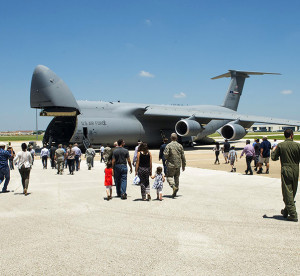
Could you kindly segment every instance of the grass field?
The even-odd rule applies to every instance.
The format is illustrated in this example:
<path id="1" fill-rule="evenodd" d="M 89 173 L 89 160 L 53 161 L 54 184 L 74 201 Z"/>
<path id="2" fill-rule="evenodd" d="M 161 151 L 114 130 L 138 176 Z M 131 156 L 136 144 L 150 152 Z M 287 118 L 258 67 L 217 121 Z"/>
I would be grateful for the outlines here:
<path id="1" fill-rule="evenodd" d="M 4 142 L 17 141 L 36 141 L 36 135 L 21 135 L 19 136 L 0 136 L 0 141 Z M 43 135 L 38 135 L 38 141 L 42 141 L 43 137 Z"/>

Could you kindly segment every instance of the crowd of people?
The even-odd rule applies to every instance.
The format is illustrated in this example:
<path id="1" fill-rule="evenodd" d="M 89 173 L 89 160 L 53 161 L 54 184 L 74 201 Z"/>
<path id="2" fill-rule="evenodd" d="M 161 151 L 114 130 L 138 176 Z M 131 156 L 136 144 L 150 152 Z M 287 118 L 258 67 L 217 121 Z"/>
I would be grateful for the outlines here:
<path id="1" fill-rule="evenodd" d="M 268 136 L 264 136 L 260 144 L 260 139 L 255 139 L 252 145 L 249 139 L 246 140 L 246 145 L 243 149 L 241 153 L 240 158 L 242 158 L 245 154 L 246 162 L 246 167 L 245 174 L 253 175 L 253 171 L 251 165 L 252 161 L 254 161 L 254 170 L 259 174 L 263 173 L 263 166 L 265 163 L 266 169 L 265 173 L 269 174 L 271 150 L 275 150 L 278 144 L 277 139 L 274 139 L 274 143 L 272 145 L 268 140 Z M 213 150 L 215 153 L 215 160 L 214 164 L 220 164 L 219 156 L 220 152 L 222 152 L 225 160 L 225 164 L 231 164 L 231 172 L 236 172 L 235 164 L 238 160 L 237 152 L 235 146 L 231 146 L 226 138 L 222 148 L 219 142 L 216 142 Z"/>
<path id="2" fill-rule="evenodd" d="M 117 197 L 119 197 L 123 200 L 127 200 L 127 183 L 128 165 L 130 174 L 134 171 L 135 175 L 134 183 L 140 185 L 141 193 L 141 201 L 151 200 L 150 183 L 150 178 L 155 180 L 151 188 L 156 190 L 157 200 L 163 200 L 163 185 L 165 178 L 172 189 L 172 198 L 176 197 L 179 190 L 179 180 L 180 172 L 185 170 L 186 162 L 183 146 L 177 142 L 177 134 L 172 132 L 170 144 L 167 138 L 165 138 L 159 152 L 159 160 L 162 160 L 162 167 L 158 166 L 153 174 L 152 160 L 152 156 L 147 144 L 139 140 L 134 152 L 133 163 L 131 163 L 129 152 L 125 147 L 125 141 L 121 139 L 114 143 L 114 147 L 112 149 L 109 144 L 100 147 L 100 162 L 104 162 L 106 166 L 104 173 L 105 173 L 104 184 L 106 188 L 107 200 L 112 200 L 112 187 L 115 183 Z M 254 170 L 259 174 L 263 173 L 263 163 L 266 167 L 265 173 L 268 174 L 270 169 L 269 162 L 270 158 L 275 161 L 280 158 L 281 162 L 281 176 L 283 200 L 286 206 L 280 211 L 284 218 L 291 221 L 298 221 L 295 203 L 295 197 L 297 190 L 299 173 L 300 151 L 300 144 L 293 142 L 293 130 L 287 129 L 284 133 L 286 140 L 278 144 L 275 138 L 272 146 L 267 137 L 263 137 L 262 143 L 257 138 L 251 146 L 250 140 L 246 140 L 246 145 L 242 151 L 240 157 L 246 156 L 246 167 L 245 174 L 253 175 L 251 164 L 254 160 Z M 10 192 L 7 188 L 10 180 L 10 171 L 17 167 L 19 171 L 24 195 L 28 195 L 28 189 L 30 173 L 34 161 L 35 153 L 33 148 L 24 143 L 21 146 L 21 151 L 16 154 L 10 144 L 6 147 L 5 143 L 0 142 L 0 185 L 4 180 L 2 193 Z M 69 174 L 74 176 L 74 171 L 79 171 L 82 153 L 77 143 L 66 147 L 61 144 L 57 147 L 51 146 L 49 150 L 45 145 L 41 151 L 41 157 L 43 169 L 47 169 L 48 158 L 50 158 L 51 168 L 57 170 L 57 174 L 62 175 L 65 168 L 69 167 Z M 237 151 L 226 139 L 222 147 L 217 141 L 213 149 L 215 152 L 215 164 L 220 164 L 219 156 L 222 151 L 226 164 L 231 164 L 231 172 L 236 172 L 235 163 L 238 159 Z M 96 152 L 90 145 L 85 154 L 88 170 L 94 166 L 94 159 Z"/>

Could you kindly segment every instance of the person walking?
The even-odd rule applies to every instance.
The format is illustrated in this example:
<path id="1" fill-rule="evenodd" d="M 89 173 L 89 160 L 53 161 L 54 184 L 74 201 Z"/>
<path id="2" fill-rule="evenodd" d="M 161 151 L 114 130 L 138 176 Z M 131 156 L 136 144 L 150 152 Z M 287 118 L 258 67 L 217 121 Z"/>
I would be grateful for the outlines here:
<path id="1" fill-rule="evenodd" d="M 30 146 L 29 151 L 32 157 L 32 166 L 34 164 L 35 152 L 35 151 L 32 146 Z"/>
<path id="2" fill-rule="evenodd" d="M 254 158 L 255 160 L 255 152 L 254 147 L 250 144 L 250 140 L 246 140 L 246 145 L 243 150 L 240 156 L 241 159 L 244 154 L 245 154 L 246 158 L 247 169 L 245 171 L 246 176 L 247 175 L 249 171 L 250 175 L 253 175 L 253 172 L 251 167 L 251 163 Z"/>
<path id="3" fill-rule="evenodd" d="M 168 143 L 168 139 L 166 138 L 164 138 L 163 141 L 164 142 L 160 147 L 159 157 L 159 161 L 162 160 L 162 162 L 164 170 L 164 171 L 165 176 L 167 172 L 166 159 L 164 155 L 164 151 Z"/>
<path id="4" fill-rule="evenodd" d="M 40 155 L 42 159 L 43 169 L 47 169 L 47 162 L 49 155 L 49 151 L 46 147 L 46 145 L 44 145 L 41 151 L 41 154 Z"/>
<path id="5" fill-rule="evenodd" d="M 86 150 L 85 155 L 88 168 L 88 170 L 91 170 L 92 166 L 92 162 L 95 155 L 95 150 L 92 148 L 91 144 L 90 144 L 88 149 Z"/>
<path id="6" fill-rule="evenodd" d="M 75 143 L 73 149 L 73 150 L 75 153 L 75 157 L 74 161 L 75 159 L 76 170 L 77 172 L 80 168 L 80 158 L 82 153 L 77 143 Z"/>
<path id="7" fill-rule="evenodd" d="M 9 164 L 10 170 L 14 170 L 14 164 L 13 160 L 15 156 L 15 153 L 12 147 L 10 146 L 8 146 L 7 149 L 8 152 L 10 152 L 11 156 L 9 159 Z"/>
<path id="8" fill-rule="evenodd" d="M 124 148 L 125 142 L 123 139 L 119 139 L 117 143 L 118 143 L 118 147 L 113 151 L 112 164 L 112 165 L 114 172 L 114 176 L 116 188 L 117 196 L 124 200 L 127 199 L 127 195 L 126 191 L 127 187 L 127 171 L 128 173 L 127 164 L 127 162 L 130 168 L 130 173 L 132 173 L 132 166 L 128 150 Z"/>
<path id="9" fill-rule="evenodd" d="M 106 168 L 104 170 L 105 176 L 105 180 L 104 184 L 106 188 L 107 198 L 108 202 L 111 198 L 112 200 L 112 187 L 113 183 L 112 178 L 114 174 L 114 172 L 112 168 L 112 162 L 110 161 L 109 160 L 106 164 Z"/>
<path id="10" fill-rule="evenodd" d="M 166 159 L 167 169 L 167 181 L 172 189 L 173 189 L 172 198 L 175 198 L 179 189 L 179 183 L 180 169 L 182 165 L 182 171 L 184 171 L 186 166 L 186 161 L 184 153 L 183 146 L 177 142 L 177 134 L 172 132 L 171 137 L 171 141 L 166 147 L 164 151 L 164 155 Z"/>
<path id="11" fill-rule="evenodd" d="M 237 156 L 237 154 L 235 150 L 235 146 L 232 146 L 230 149 L 228 156 L 228 159 L 232 168 L 231 171 L 232 172 L 236 172 L 236 168 L 234 167 L 235 161 L 238 161 Z"/>
<path id="12" fill-rule="evenodd" d="M 152 175 L 152 156 L 148 149 L 148 145 L 146 143 L 142 143 L 139 147 L 135 169 L 135 174 L 136 176 L 137 174 L 140 179 L 140 184 L 141 190 L 142 200 L 146 201 L 146 194 L 147 196 L 147 200 L 151 200 L 150 189 L 149 177 Z"/>
<path id="13" fill-rule="evenodd" d="M 62 144 L 60 144 L 59 143 L 58 148 L 55 152 L 55 160 L 57 163 L 57 174 L 58 174 L 62 175 L 64 170 L 64 166 L 65 160 L 66 155 L 64 149 L 62 148 Z"/>
<path id="14" fill-rule="evenodd" d="M 10 179 L 10 170 L 8 165 L 8 161 L 11 156 L 10 152 L 6 151 L 5 148 L 5 143 L 1 142 L 0 143 L 0 185 L 4 180 L 5 177 L 5 181 L 2 189 L 2 193 L 4 193 L 11 192 L 7 189 Z"/>
<path id="15" fill-rule="evenodd" d="M 132 165 L 135 167 L 136 166 L 137 158 L 138 153 L 140 145 L 142 144 L 142 141 L 140 140 L 138 140 L 137 146 L 135 148 L 133 159 Z"/>
<path id="16" fill-rule="evenodd" d="M 104 163 L 104 149 L 105 149 L 103 145 L 100 145 L 100 157 L 101 155 L 100 160 L 101 164 L 103 160 Z"/>
<path id="17" fill-rule="evenodd" d="M 110 146 L 110 144 L 107 144 L 105 148 L 104 149 L 104 154 L 103 152 L 104 160 L 104 161 L 106 165 L 109 160 L 109 158 L 112 154 L 112 150 Z"/>
<path id="18" fill-rule="evenodd" d="M 266 167 L 266 174 L 269 174 L 269 162 L 270 156 L 271 144 L 268 140 L 266 135 L 264 138 L 263 136 L 263 141 L 260 145 L 260 149 L 259 164 L 259 169 L 257 172 L 257 174 L 261 174 L 263 172 L 262 167 L 263 163 L 265 163 Z"/>
<path id="19" fill-rule="evenodd" d="M 163 193 L 162 194 L 163 187 L 163 183 L 165 180 L 165 178 L 163 174 L 162 173 L 162 167 L 157 167 L 156 172 L 154 176 L 151 176 L 152 179 L 156 179 L 154 181 L 153 187 L 151 188 L 156 189 L 157 194 L 157 198 L 155 199 L 162 201 L 162 197 Z"/>
<path id="20" fill-rule="evenodd" d="M 27 150 L 27 145 L 26 143 L 22 143 L 21 146 L 22 151 L 18 152 L 15 158 L 14 157 L 14 162 L 17 163 L 17 164 L 21 178 L 23 189 L 23 193 L 26 197 L 28 195 L 28 191 L 29 179 L 32 163 L 32 157 L 30 152 L 28 151 Z"/>
<path id="21" fill-rule="evenodd" d="M 57 168 L 56 167 L 55 154 L 55 153 L 57 149 L 54 145 L 51 145 L 49 152 L 51 167 L 53 169 Z"/>
<path id="22" fill-rule="evenodd" d="M 283 199 L 285 206 L 281 211 L 282 216 L 290 221 L 298 222 L 298 218 L 295 203 L 295 198 L 297 190 L 298 184 L 299 173 L 300 151 L 300 144 L 293 141 L 294 135 L 292 129 L 287 129 L 283 132 L 286 139 L 285 141 L 278 144 L 273 152 L 272 151 L 271 157 L 273 161 L 277 161 L 280 157 L 281 167 L 281 173 L 282 191 Z"/>
<path id="23" fill-rule="evenodd" d="M 70 144 L 67 150 L 67 161 L 69 169 L 69 174 L 72 175 L 74 174 L 74 170 L 75 156 L 75 151 L 71 144 Z"/>
<path id="24" fill-rule="evenodd" d="M 256 139 L 254 143 L 253 144 L 253 145 L 255 152 L 254 166 L 256 167 L 254 169 L 256 172 L 259 166 L 259 162 L 260 150 L 260 143 L 259 141 L 261 140 L 257 139 Z"/>
<path id="25" fill-rule="evenodd" d="M 228 157 L 230 149 L 230 145 L 227 139 L 226 138 L 222 148 L 222 152 L 225 160 L 225 164 L 228 164 L 229 162 Z"/>
<path id="26" fill-rule="evenodd" d="M 216 141 L 215 146 L 213 149 L 214 153 L 215 151 L 215 156 L 216 158 L 214 164 L 217 164 L 218 161 L 218 164 L 220 164 L 219 157 L 220 152 L 221 148 L 220 150 L 220 145 L 218 141 L 217 143 Z"/>

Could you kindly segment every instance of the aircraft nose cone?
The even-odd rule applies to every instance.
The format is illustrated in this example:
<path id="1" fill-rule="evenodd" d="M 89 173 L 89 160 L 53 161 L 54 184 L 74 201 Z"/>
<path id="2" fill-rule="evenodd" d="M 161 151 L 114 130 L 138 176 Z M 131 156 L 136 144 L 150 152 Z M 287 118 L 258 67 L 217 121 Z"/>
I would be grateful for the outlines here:
<path id="1" fill-rule="evenodd" d="M 35 69 L 32 77 L 31 86 L 31 92 L 37 92 L 37 91 L 49 86 L 53 85 L 54 83 L 58 81 L 58 78 L 54 72 L 52 71 L 47 67 L 42 65 L 38 65 Z"/>
<path id="2" fill-rule="evenodd" d="M 35 69 L 33 74 L 39 74 L 44 73 L 50 70 L 49 68 L 43 65 L 37 65 Z"/>

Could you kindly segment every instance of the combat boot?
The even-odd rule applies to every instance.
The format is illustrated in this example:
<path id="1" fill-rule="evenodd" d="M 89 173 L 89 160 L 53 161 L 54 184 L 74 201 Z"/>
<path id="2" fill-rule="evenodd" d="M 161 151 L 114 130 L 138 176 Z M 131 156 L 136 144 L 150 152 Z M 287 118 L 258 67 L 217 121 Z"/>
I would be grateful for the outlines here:
<path id="1" fill-rule="evenodd" d="M 287 209 L 283 209 L 282 208 L 281 213 L 285 219 L 286 218 L 288 217 L 288 213 Z"/>
<path id="2" fill-rule="evenodd" d="M 288 221 L 298 222 L 298 218 L 297 217 L 293 217 L 289 216 L 287 218 Z"/>

